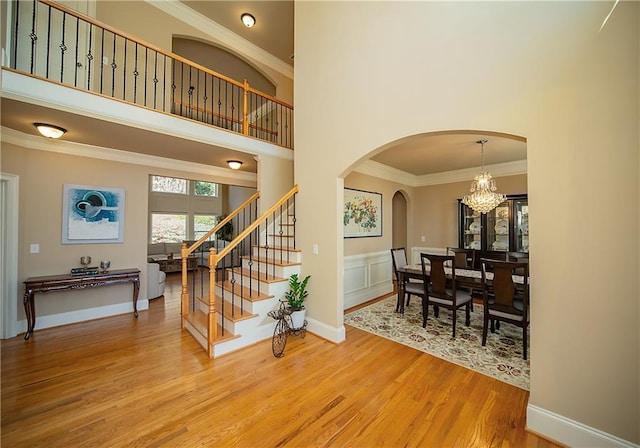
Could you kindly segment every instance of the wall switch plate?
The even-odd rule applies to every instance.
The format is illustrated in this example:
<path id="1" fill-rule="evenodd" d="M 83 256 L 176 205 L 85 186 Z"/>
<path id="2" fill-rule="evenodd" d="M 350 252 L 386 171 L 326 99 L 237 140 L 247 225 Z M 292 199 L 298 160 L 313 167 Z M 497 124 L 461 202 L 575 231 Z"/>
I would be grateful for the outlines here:
<path id="1" fill-rule="evenodd" d="M 316 244 L 314 244 L 313 247 L 313 253 L 314 255 L 318 255 L 319 251 L 318 245 Z"/>
<path id="2" fill-rule="evenodd" d="M 30 253 L 32 254 L 36 254 L 40 252 L 39 244 L 35 243 L 37 244 L 30 244 Z"/>
<path id="3" fill-rule="evenodd" d="M 424 236 L 421 236 L 421 242 L 426 242 L 426 236 L 422 235 Z"/>

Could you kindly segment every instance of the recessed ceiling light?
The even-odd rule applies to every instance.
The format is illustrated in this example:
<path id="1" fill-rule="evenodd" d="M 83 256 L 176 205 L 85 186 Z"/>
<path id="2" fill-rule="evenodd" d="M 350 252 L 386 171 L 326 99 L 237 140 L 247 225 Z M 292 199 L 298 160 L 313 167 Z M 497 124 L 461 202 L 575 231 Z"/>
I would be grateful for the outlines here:
<path id="1" fill-rule="evenodd" d="M 43 136 L 54 139 L 60 138 L 63 134 L 67 132 L 66 129 L 53 125 L 42 123 L 34 123 L 34 125 Z"/>
<path id="2" fill-rule="evenodd" d="M 243 23 L 246 27 L 250 28 L 254 26 L 256 22 L 256 20 L 254 16 L 248 13 L 244 13 L 241 15 L 241 19 Z"/>
<path id="3" fill-rule="evenodd" d="M 237 160 L 230 160 L 226 162 L 231 169 L 235 170 L 239 169 L 242 165 L 242 162 Z"/>

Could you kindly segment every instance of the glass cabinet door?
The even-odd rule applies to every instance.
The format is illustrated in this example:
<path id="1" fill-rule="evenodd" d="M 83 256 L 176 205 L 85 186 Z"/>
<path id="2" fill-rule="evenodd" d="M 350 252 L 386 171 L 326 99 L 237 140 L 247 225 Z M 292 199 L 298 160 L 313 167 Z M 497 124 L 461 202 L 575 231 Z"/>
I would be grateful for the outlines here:
<path id="1" fill-rule="evenodd" d="M 462 247 L 468 249 L 474 249 L 478 250 L 482 249 L 481 244 L 482 222 L 480 213 L 474 211 L 469 207 L 463 204 L 462 203 L 463 222 Z"/>
<path id="2" fill-rule="evenodd" d="M 527 199 L 520 199 L 518 200 L 514 200 L 514 216 L 515 238 L 515 250 L 518 252 L 529 252 L 529 235 L 528 212 L 528 203 Z"/>
<path id="3" fill-rule="evenodd" d="M 509 201 L 505 201 L 499 205 L 493 210 L 486 214 L 487 218 L 486 228 L 487 238 L 487 244 L 486 249 L 496 251 L 509 251 L 510 231 L 509 219 L 510 219 Z"/>

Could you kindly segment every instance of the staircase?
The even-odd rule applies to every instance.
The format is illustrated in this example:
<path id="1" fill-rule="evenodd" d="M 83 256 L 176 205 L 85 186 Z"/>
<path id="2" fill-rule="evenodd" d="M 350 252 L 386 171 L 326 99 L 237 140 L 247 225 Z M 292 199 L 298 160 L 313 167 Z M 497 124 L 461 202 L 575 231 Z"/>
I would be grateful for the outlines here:
<path id="1" fill-rule="evenodd" d="M 207 352 L 211 359 L 271 337 L 276 322 L 266 313 L 278 308 L 280 300 L 288 289 L 288 278 L 295 273 L 300 273 L 302 252 L 295 247 L 295 196 L 298 190 L 297 185 L 260 216 L 254 219 L 259 193 L 252 197 L 189 248 L 185 242 L 182 248 L 182 327 L 190 333 Z M 214 247 L 209 248 L 208 266 L 191 273 L 187 270 L 187 258 L 209 246 L 221 246 L 210 242 L 215 241 L 215 236 L 227 223 L 234 223 L 236 237 L 218 253 Z"/>

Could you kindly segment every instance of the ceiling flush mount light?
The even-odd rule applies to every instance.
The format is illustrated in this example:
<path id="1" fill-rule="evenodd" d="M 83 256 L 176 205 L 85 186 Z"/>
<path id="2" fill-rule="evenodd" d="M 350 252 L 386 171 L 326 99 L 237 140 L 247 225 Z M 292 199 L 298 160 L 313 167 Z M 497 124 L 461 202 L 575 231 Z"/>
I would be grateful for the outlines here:
<path id="1" fill-rule="evenodd" d="M 234 160 L 230 160 L 226 162 L 231 169 L 235 170 L 239 169 L 242 165 L 242 162 L 240 161 Z"/>
<path id="2" fill-rule="evenodd" d="M 488 141 L 484 139 L 476 142 L 481 145 L 481 173 L 475 177 L 470 189 L 471 195 L 466 195 L 462 200 L 463 203 L 471 208 L 475 211 L 481 213 L 486 213 L 492 210 L 507 199 L 504 194 L 495 193 L 496 189 L 496 184 L 491 175 L 484 170 L 484 145 Z"/>
<path id="3" fill-rule="evenodd" d="M 55 139 L 60 138 L 63 134 L 67 132 L 66 129 L 56 126 L 48 124 L 40 123 L 34 123 L 35 127 L 37 128 L 41 135 L 46 137 Z"/>
<path id="4" fill-rule="evenodd" d="M 244 13 L 241 15 L 241 19 L 243 23 L 246 27 L 250 28 L 254 26 L 256 22 L 256 20 L 254 16 L 248 13 Z"/>

